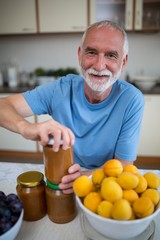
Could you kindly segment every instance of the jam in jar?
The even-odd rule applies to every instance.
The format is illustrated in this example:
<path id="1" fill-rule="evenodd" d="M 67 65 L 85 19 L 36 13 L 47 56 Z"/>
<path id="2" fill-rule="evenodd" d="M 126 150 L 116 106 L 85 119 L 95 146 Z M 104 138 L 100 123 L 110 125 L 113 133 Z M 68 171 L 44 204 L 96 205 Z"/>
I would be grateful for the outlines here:
<path id="1" fill-rule="evenodd" d="M 68 194 L 64 194 L 58 187 L 58 185 L 50 183 L 47 179 L 46 191 L 46 195 L 47 211 L 48 216 L 50 220 L 56 223 L 66 223 L 72 221 L 76 216 L 76 210 L 75 197 L 74 193 Z"/>
<path id="2" fill-rule="evenodd" d="M 49 182 L 53 184 L 59 184 L 61 181 L 61 179 L 63 176 L 68 174 L 68 169 L 73 163 L 73 151 L 72 147 L 68 148 L 67 150 L 63 150 L 61 145 L 58 152 L 54 152 L 52 148 L 54 141 L 53 139 L 50 139 L 48 145 L 43 147 L 44 161 L 45 171 L 45 175 Z"/>
<path id="3" fill-rule="evenodd" d="M 17 183 L 18 183 L 16 188 L 18 197 L 19 197 L 23 204 L 24 210 L 24 215 L 23 219 L 27 221 L 35 221 L 40 219 L 46 215 L 46 208 L 45 191 L 45 187 L 44 176 L 41 172 L 35 171 L 29 171 L 23 173 L 19 175 L 17 179 Z"/>

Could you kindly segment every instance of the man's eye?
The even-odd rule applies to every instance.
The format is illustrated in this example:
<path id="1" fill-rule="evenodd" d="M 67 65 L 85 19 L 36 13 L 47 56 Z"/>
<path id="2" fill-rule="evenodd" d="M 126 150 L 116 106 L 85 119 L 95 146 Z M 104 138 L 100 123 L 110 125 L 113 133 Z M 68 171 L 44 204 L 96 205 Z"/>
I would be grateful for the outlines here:
<path id="1" fill-rule="evenodd" d="M 118 58 L 117 54 L 112 53 L 108 53 L 110 54 L 107 54 L 107 58 L 108 57 L 112 59 L 117 59 Z"/>
<path id="2" fill-rule="evenodd" d="M 87 55 L 91 55 L 90 56 L 97 54 L 93 51 L 89 51 L 88 50 Z"/>
<path id="3" fill-rule="evenodd" d="M 117 57 L 113 54 L 112 54 L 107 55 L 111 58 L 115 58 Z"/>

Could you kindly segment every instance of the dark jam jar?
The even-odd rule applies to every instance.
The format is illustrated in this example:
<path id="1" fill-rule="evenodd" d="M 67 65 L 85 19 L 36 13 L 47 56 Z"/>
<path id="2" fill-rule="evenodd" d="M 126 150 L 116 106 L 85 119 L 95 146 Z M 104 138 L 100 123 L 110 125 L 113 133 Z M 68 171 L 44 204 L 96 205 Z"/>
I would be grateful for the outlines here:
<path id="1" fill-rule="evenodd" d="M 64 194 L 60 189 L 59 191 L 58 185 L 54 184 L 52 184 L 47 180 L 46 190 L 46 194 L 47 212 L 48 216 L 50 220 L 56 223 L 62 224 L 63 223 L 67 223 L 73 220 L 76 216 L 76 210 L 75 197 L 74 193 L 68 194 Z"/>
<path id="2" fill-rule="evenodd" d="M 29 172 L 25 172 L 18 176 L 17 180 L 17 184 L 18 183 L 16 188 L 18 197 L 20 198 L 23 204 L 24 210 L 24 220 L 29 221 L 35 221 L 40 219 L 46 215 L 46 208 L 45 191 L 45 187 L 44 176 L 41 172 L 33 171 L 27 171 Z"/>
<path id="3" fill-rule="evenodd" d="M 61 181 L 61 179 L 63 176 L 68 174 L 68 169 L 73 163 L 73 152 L 72 147 L 68 148 L 67 150 L 63 150 L 61 145 L 58 152 L 54 152 L 52 148 L 54 143 L 54 140 L 52 139 L 51 138 L 47 146 L 43 147 L 44 162 L 45 170 L 45 175 L 49 182 L 53 184 L 59 184 Z"/>

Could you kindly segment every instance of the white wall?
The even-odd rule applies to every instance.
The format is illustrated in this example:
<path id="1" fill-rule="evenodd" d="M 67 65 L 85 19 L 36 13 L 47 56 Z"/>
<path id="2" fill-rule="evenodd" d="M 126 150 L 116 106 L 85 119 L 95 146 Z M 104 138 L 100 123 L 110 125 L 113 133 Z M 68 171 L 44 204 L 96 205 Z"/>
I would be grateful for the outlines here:
<path id="1" fill-rule="evenodd" d="M 128 35 L 129 41 L 129 60 L 127 68 L 131 75 L 138 74 L 143 71 L 145 75 L 146 74 L 151 74 L 160 76 L 160 33 L 139 33 L 135 34 L 131 33 Z"/>
<path id="2" fill-rule="evenodd" d="M 72 34 L 57 34 L 45 35 L 13 36 L 6 36 L 0 37 L 0 64 L 16 59 L 19 65 L 20 71 L 25 70 L 30 72 L 39 67 L 43 67 L 47 69 L 53 68 L 66 67 L 75 67 L 79 70 L 77 55 L 77 49 L 80 43 L 81 37 L 82 34 L 78 33 Z M 127 69 L 131 76 L 138 74 L 142 71 L 147 74 L 156 74 L 160 76 L 160 33 L 128 33 L 129 41 L 129 60 L 128 64 Z M 123 78 L 126 74 L 126 70 L 122 75 Z"/>

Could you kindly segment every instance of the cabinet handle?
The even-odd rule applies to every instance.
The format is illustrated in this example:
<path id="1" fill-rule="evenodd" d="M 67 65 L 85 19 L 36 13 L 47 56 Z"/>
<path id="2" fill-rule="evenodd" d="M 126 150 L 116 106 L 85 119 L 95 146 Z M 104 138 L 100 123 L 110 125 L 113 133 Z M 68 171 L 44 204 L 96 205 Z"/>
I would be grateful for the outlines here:
<path id="1" fill-rule="evenodd" d="M 23 28 L 22 31 L 25 32 L 34 31 L 34 29 L 32 28 Z"/>
<path id="2" fill-rule="evenodd" d="M 138 25 L 139 27 L 140 21 L 140 13 L 141 12 L 137 11 L 136 16 L 136 25 Z"/>
<path id="3" fill-rule="evenodd" d="M 86 28 L 83 26 L 72 26 L 72 29 L 75 30 L 82 30 Z"/>
<path id="4" fill-rule="evenodd" d="M 129 12 L 128 10 L 127 15 L 128 15 L 127 20 L 127 26 L 131 26 L 130 18 L 131 14 L 130 10 Z"/>

